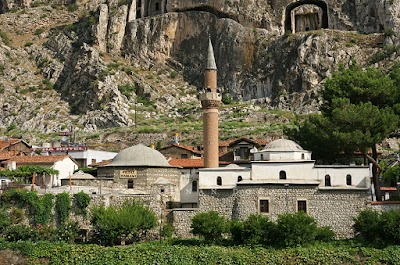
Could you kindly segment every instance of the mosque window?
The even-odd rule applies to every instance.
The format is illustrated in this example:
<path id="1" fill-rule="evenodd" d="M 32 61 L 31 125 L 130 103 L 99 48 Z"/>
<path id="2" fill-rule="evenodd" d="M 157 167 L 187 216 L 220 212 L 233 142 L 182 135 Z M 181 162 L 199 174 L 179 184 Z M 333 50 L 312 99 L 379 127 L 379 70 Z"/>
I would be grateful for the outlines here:
<path id="1" fill-rule="evenodd" d="M 346 185 L 352 185 L 352 177 L 349 173 L 346 177 Z"/>
<path id="2" fill-rule="evenodd" d="M 264 159 L 264 157 L 262 153 L 261 156 L 260 160 L 263 161 Z"/>
<path id="3" fill-rule="evenodd" d="M 305 155 L 303 154 L 301 154 L 301 159 L 304 160 L 305 159 Z"/>
<path id="4" fill-rule="evenodd" d="M 269 200 L 263 199 L 259 201 L 259 212 L 262 213 L 269 213 Z"/>
<path id="5" fill-rule="evenodd" d="M 331 179 L 330 175 L 326 175 L 325 178 L 325 186 L 331 186 Z"/>
<path id="6" fill-rule="evenodd" d="M 193 181 L 192 182 L 192 192 L 197 192 L 198 188 L 197 187 L 197 181 L 195 180 Z"/>
<path id="7" fill-rule="evenodd" d="M 307 212 L 307 201 L 305 200 L 298 200 L 297 203 L 297 208 L 298 212 L 303 211 L 303 212 Z"/>
<path id="8" fill-rule="evenodd" d="M 287 179 L 286 172 L 282 170 L 282 171 L 279 172 L 279 179 Z"/>
<path id="9" fill-rule="evenodd" d="M 220 186 L 222 185 L 222 179 L 219 175 L 217 178 L 217 185 Z"/>
<path id="10" fill-rule="evenodd" d="M 238 176 L 237 182 L 241 182 L 243 180 L 242 176 Z"/>
<path id="11" fill-rule="evenodd" d="M 134 185 L 134 184 L 133 180 L 128 180 L 128 189 L 133 189 Z"/>

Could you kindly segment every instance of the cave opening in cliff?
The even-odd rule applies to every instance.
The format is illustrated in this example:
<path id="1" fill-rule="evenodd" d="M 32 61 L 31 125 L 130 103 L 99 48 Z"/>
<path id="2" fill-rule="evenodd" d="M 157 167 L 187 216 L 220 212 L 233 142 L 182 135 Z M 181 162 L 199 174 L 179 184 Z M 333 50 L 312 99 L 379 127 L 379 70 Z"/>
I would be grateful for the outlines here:
<path id="1" fill-rule="evenodd" d="M 285 16 L 285 32 L 295 33 L 313 30 L 317 30 L 323 28 L 328 28 L 328 7 L 326 3 L 322 1 L 318 0 L 302 0 L 291 4 L 286 7 Z"/>
<path id="2" fill-rule="evenodd" d="M 166 13 L 166 7 L 167 1 L 165 0 L 149 0 L 147 7 L 148 5 L 147 15 L 150 16 L 154 16 Z"/>

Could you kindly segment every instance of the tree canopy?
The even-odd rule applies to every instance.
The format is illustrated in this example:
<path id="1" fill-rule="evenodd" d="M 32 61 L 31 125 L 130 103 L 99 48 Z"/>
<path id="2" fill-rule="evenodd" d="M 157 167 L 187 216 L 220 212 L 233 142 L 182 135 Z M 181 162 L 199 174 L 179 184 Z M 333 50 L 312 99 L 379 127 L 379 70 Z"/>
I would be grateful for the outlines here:
<path id="1" fill-rule="evenodd" d="M 59 171 L 52 168 L 43 167 L 39 166 L 20 166 L 15 170 L 6 170 L 0 171 L 0 175 L 10 177 L 16 177 L 14 178 L 23 177 L 30 177 L 34 173 L 41 175 L 55 175 L 59 174 Z"/>
<path id="2" fill-rule="evenodd" d="M 321 93 L 323 103 L 320 114 L 312 114 L 303 121 L 298 123 L 296 128 L 287 130 L 289 136 L 305 148 L 313 151 L 315 159 L 332 163 L 337 161 L 338 157 L 351 157 L 356 152 L 361 152 L 375 166 L 374 175 L 374 184 L 377 186 L 380 168 L 376 161 L 377 157 L 376 146 L 397 129 L 399 125 L 400 103 L 400 65 L 395 65 L 388 73 L 381 69 L 371 67 L 364 69 L 354 63 L 347 68 L 340 67 L 339 71 L 333 74 L 331 78 L 327 79 Z M 372 150 L 372 157 L 368 155 L 368 150 Z"/>

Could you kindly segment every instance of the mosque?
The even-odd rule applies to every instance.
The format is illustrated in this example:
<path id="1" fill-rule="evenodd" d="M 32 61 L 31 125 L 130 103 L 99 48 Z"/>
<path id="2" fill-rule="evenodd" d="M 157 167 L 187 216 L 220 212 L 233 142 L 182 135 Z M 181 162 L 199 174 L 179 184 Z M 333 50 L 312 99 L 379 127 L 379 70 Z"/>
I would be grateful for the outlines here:
<path id="1" fill-rule="evenodd" d="M 203 124 L 204 168 L 198 168 L 195 174 L 185 174 L 181 168 L 170 165 L 165 157 L 158 151 L 149 147 L 138 145 L 122 150 L 108 165 L 98 168 L 97 181 L 101 181 L 101 185 L 129 191 L 133 194 L 146 194 L 152 196 L 154 201 L 159 201 L 160 195 L 169 209 L 168 217 L 174 224 L 177 236 L 188 236 L 192 217 L 197 212 L 214 210 L 229 219 L 244 219 L 251 214 L 263 214 L 274 220 L 280 214 L 289 212 L 304 211 L 315 218 L 320 226 L 331 226 L 339 238 L 352 237 L 353 218 L 371 202 L 370 170 L 368 166 L 360 165 L 317 165 L 311 158 L 311 152 L 304 149 L 293 141 L 285 139 L 276 140 L 268 144 L 261 150 L 254 148 L 250 150 L 253 160 L 247 165 L 242 166 L 231 164 L 225 167 L 219 167 L 218 144 L 218 112 L 221 102 L 221 95 L 217 87 L 217 70 L 211 41 L 209 41 L 207 61 L 205 72 L 205 89 L 199 94 L 203 111 Z M 192 208 L 181 208 L 189 205 Z"/>

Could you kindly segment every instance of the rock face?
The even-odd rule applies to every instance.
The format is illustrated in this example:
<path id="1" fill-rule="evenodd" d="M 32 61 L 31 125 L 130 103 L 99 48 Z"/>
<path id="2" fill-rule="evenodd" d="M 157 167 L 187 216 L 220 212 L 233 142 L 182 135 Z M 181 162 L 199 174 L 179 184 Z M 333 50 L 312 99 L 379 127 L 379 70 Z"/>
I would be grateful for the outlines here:
<path id="1" fill-rule="evenodd" d="M 15 28 L 27 39 L 17 47 L 0 39 L 0 63 L 3 67 L 0 83 L 6 96 L 0 99 L 1 113 L 0 126 L 8 126 L 15 123 L 50 131 L 56 129 L 58 119 L 62 120 L 63 126 L 78 124 L 80 129 L 91 130 L 110 127 L 133 125 L 134 104 L 143 98 L 150 102 L 154 102 L 151 110 L 144 113 L 144 117 L 154 116 L 161 111 L 171 113 L 181 104 L 197 100 L 194 94 L 189 94 L 190 86 L 186 83 L 175 84 L 167 77 L 180 73 L 186 82 L 199 88 L 203 86 L 203 73 L 208 37 L 213 41 L 218 69 L 218 85 L 234 98 L 265 104 L 269 108 L 281 108 L 303 113 L 316 111 L 320 103 L 317 94 L 325 79 L 335 71 L 340 63 L 347 64 L 354 60 L 364 65 L 374 64 L 387 67 L 400 58 L 400 0 L 300 0 L 195 0 L 69 1 L 65 2 L 55 1 L 42 2 L 41 6 L 35 1 L 0 0 L 0 14 L 13 9 L 32 7 L 22 12 L 2 14 L 2 29 L 12 33 Z M 53 10 L 47 3 L 79 8 L 78 12 Z M 49 87 L 50 91 L 33 91 L 33 87 Z M 38 110 L 24 112 L 25 103 Z M 44 101 L 52 96 L 51 104 L 44 109 Z M 27 42 L 34 35 L 35 44 Z M 22 58 L 19 64 L 15 64 L 15 58 Z M 45 95 L 42 101 L 37 94 Z M 17 90 L 25 92 L 18 96 Z M 41 115 L 31 115 L 37 112 Z"/>

